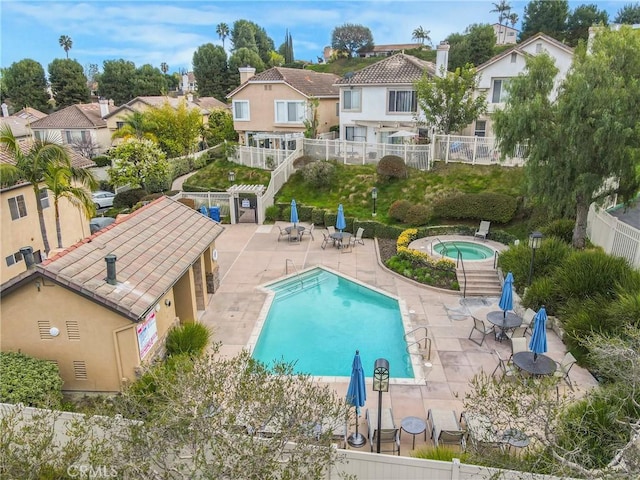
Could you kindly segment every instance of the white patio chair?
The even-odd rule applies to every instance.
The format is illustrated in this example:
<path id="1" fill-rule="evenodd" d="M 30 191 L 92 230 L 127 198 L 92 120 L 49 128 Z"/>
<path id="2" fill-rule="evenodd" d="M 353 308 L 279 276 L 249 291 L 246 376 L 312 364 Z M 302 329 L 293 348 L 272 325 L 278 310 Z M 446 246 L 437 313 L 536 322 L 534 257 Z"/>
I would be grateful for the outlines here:
<path id="1" fill-rule="evenodd" d="M 574 356 L 568 351 L 560 363 L 556 362 L 558 369 L 554 373 L 554 377 L 564 380 L 569 386 L 573 391 L 573 386 L 569 377 L 569 373 L 571 369 L 577 362 Z"/>
<path id="2" fill-rule="evenodd" d="M 513 366 L 503 359 L 498 351 L 494 349 L 494 352 L 498 360 L 498 364 L 490 376 L 495 377 L 495 375 L 500 369 L 501 373 L 500 381 L 502 381 L 505 377 L 511 379 L 509 378 L 514 378 L 517 372 Z"/>
<path id="3" fill-rule="evenodd" d="M 495 334 L 495 326 L 491 324 L 491 327 L 487 327 L 483 321 L 473 316 L 472 316 L 474 323 L 469 335 L 467 338 L 480 346 L 482 346 L 484 339 L 488 334 L 493 333 Z M 480 342 L 471 338 L 474 331 L 479 331 L 482 335 Z"/>
<path id="4" fill-rule="evenodd" d="M 364 228 L 359 227 L 357 230 L 355 237 L 351 237 L 351 242 L 354 247 L 357 242 L 363 245 L 364 245 L 364 242 L 362 236 L 364 232 Z"/>
<path id="5" fill-rule="evenodd" d="M 489 233 L 490 223 L 489 221 L 481 221 L 479 228 L 475 231 L 474 237 L 478 237 L 482 238 L 486 240 Z"/>

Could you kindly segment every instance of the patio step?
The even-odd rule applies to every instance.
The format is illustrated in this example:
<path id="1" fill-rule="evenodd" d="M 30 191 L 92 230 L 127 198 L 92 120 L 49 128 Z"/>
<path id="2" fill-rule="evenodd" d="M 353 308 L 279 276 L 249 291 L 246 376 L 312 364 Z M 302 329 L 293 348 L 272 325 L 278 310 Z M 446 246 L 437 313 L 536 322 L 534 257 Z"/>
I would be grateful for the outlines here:
<path id="1" fill-rule="evenodd" d="M 486 269 L 476 269 L 472 270 L 466 269 L 466 296 L 500 296 L 501 292 L 501 285 L 498 276 L 497 271 L 492 268 L 488 268 Z M 460 292 L 464 291 L 465 283 L 465 276 L 462 269 L 457 269 L 457 274 L 460 285 Z"/>

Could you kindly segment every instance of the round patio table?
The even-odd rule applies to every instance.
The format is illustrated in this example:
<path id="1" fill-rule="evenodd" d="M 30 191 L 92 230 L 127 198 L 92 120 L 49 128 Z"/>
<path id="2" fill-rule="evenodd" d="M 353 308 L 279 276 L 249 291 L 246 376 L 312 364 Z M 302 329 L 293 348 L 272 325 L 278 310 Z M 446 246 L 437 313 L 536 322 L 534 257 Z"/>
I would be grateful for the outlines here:
<path id="1" fill-rule="evenodd" d="M 505 430 L 502 436 L 502 440 L 510 447 L 523 448 L 529 445 L 530 441 L 529 437 L 525 433 L 520 430 L 513 428 Z"/>
<path id="2" fill-rule="evenodd" d="M 331 237 L 334 241 L 334 245 L 340 248 L 345 245 L 343 245 L 344 240 L 348 244 L 352 235 L 351 233 L 347 232 L 336 232 L 332 234 L 330 234 L 330 239 Z"/>
<path id="3" fill-rule="evenodd" d="M 523 319 L 513 312 L 506 312 L 506 316 L 504 311 L 492 311 L 487 314 L 487 320 L 492 324 L 499 327 L 501 331 L 496 334 L 496 339 L 500 341 L 507 337 L 506 331 L 521 326 Z"/>
<path id="4" fill-rule="evenodd" d="M 415 436 L 424 432 L 426 442 L 426 422 L 422 419 L 418 417 L 410 416 L 402 419 L 401 424 L 401 429 L 413 436 L 413 442 L 412 449 L 415 449 Z"/>
<path id="5" fill-rule="evenodd" d="M 538 354 L 536 359 L 534 353 L 529 351 L 525 352 L 519 352 L 513 355 L 513 363 L 519 368 L 533 375 L 550 375 L 554 373 L 557 367 L 555 361 L 543 354 Z"/>

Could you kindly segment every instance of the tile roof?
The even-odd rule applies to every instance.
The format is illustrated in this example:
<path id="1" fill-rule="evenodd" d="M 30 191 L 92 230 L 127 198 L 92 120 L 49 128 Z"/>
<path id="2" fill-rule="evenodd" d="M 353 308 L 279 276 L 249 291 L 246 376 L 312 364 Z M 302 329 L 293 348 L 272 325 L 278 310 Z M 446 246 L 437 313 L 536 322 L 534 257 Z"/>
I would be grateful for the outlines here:
<path id="1" fill-rule="evenodd" d="M 106 121 L 101 117 L 100 104 L 96 103 L 90 104 L 76 104 L 62 109 L 51 114 L 44 118 L 34 121 L 31 125 L 32 129 L 67 128 L 106 128 Z M 108 104 L 109 112 L 115 107 Z"/>
<path id="2" fill-rule="evenodd" d="M 339 91 L 334 85 L 340 77 L 334 74 L 328 73 L 320 73 L 312 70 L 278 67 L 273 67 L 250 78 L 243 84 L 227 95 L 227 99 L 247 85 L 253 83 L 262 83 L 279 82 L 287 84 L 308 97 L 339 97 Z"/>
<path id="3" fill-rule="evenodd" d="M 19 138 L 22 137 L 31 136 L 31 131 L 29 127 L 32 122 L 47 116 L 48 115 L 30 107 L 27 107 L 12 115 L 7 117 L 0 117 L 0 124 L 7 125 L 10 127 L 14 135 Z"/>
<path id="4" fill-rule="evenodd" d="M 138 110 L 133 106 L 140 101 L 152 107 L 161 107 L 167 102 L 172 108 L 177 109 L 183 101 L 186 102 L 187 108 L 191 109 L 195 108 L 199 110 L 202 115 L 209 113 L 209 108 L 228 108 L 227 105 L 212 97 L 203 97 L 200 99 L 194 97 L 193 101 L 189 102 L 186 96 L 175 97 L 165 96 L 138 96 L 126 103 L 114 109 L 111 109 L 109 114 L 104 117 L 108 118 L 124 110 L 133 112 Z"/>
<path id="5" fill-rule="evenodd" d="M 355 72 L 350 78 L 346 76 L 336 82 L 337 85 L 391 84 L 412 84 L 421 79 L 425 71 L 432 77 L 435 73 L 435 65 L 431 62 L 425 61 L 410 55 L 398 53 Z"/>
<path id="6" fill-rule="evenodd" d="M 73 150 L 65 146 L 62 146 L 66 149 L 71 161 L 72 166 L 79 168 L 87 168 L 96 166 L 94 161 L 81 155 Z M 14 157 L 9 153 L 5 145 L 0 145 L 0 163 L 10 164 L 15 165 Z M 20 147 L 23 153 L 27 154 L 33 142 L 32 140 L 24 140 L 19 142 Z"/>
<path id="7" fill-rule="evenodd" d="M 133 321 L 139 321 L 177 281 L 223 231 L 224 227 L 190 207 L 167 197 L 161 197 L 93 235 L 55 255 L 35 267 L 36 271 L 78 293 L 119 312 Z M 116 254 L 116 270 L 117 286 L 106 283 L 106 263 L 104 259 L 107 254 Z"/>
<path id="8" fill-rule="evenodd" d="M 543 33 L 539 33 L 512 47 L 493 57 L 476 67 L 476 71 L 480 71 L 499 60 L 508 56 L 512 53 L 518 53 L 525 56 L 529 54 L 524 49 L 524 47 L 539 40 L 544 40 L 556 46 L 571 55 L 573 55 L 574 49 L 571 47 Z"/>
<path id="9" fill-rule="evenodd" d="M 229 109 L 230 106 L 214 97 L 200 97 L 194 99 L 194 103 L 195 103 L 204 108 L 210 111 L 214 109 Z"/>
<path id="10" fill-rule="evenodd" d="M 374 52 L 375 53 L 382 52 L 397 51 L 413 49 L 422 48 L 426 46 L 420 43 L 411 43 L 409 44 L 397 44 L 375 45 L 369 49 L 364 50 L 359 50 L 357 53 L 362 54 Z"/>

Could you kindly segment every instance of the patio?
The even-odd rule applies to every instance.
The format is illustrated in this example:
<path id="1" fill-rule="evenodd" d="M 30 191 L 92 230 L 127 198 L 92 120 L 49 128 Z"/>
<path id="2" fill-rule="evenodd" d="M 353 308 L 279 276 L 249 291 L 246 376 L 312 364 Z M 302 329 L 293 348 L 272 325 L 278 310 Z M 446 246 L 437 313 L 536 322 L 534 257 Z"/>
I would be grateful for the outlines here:
<path id="1" fill-rule="evenodd" d="M 322 249 L 320 230 L 313 241 L 307 236 L 300 242 L 277 242 L 278 230 L 274 225 L 237 224 L 225 226 L 226 230 L 216 241 L 221 283 L 206 311 L 201 312 L 201 321 L 213 329 L 213 340 L 222 342 L 220 355 L 233 356 L 247 345 L 265 300 L 265 294 L 258 290 L 257 286 L 284 276 L 287 260 L 293 261 L 298 270 L 321 265 L 342 273 L 399 297 L 406 302 L 413 326 L 427 326 L 433 343 L 430 362 L 432 367 L 415 375 L 426 376 L 427 383 L 392 382 L 389 392 L 383 395 L 383 408 L 392 408 L 395 423 L 399 426 L 403 418 L 413 416 L 426 419 L 428 409 L 455 409 L 458 415 L 463 411 L 463 401 L 469 380 L 480 370 L 491 373 L 497 365 L 496 356 L 492 353 L 495 348 L 506 359 L 511 353 L 510 341 L 497 342 L 489 336 L 481 347 L 467 339 L 472 326 L 472 319 L 460 313 L 466 311 L 482 315 L 492 305 L 497 305 L 498 298 L 463 298 L 458 294 L 450 293 L 418 285 L 391 273 L 379 265 L 374 240 L 365 239 L 365 245 L 358 245 L 345 253 L 333 248 Z M 570 371 L 577 395 L 597 384 L 588 371 L 576 366 Z M 563 359 L 566 351 L 561 341 L 553 331 L 548 331 L 548 356 L 559 362 Z M 372 391 L 371 379 L 367 378 L 367 401 L 360 419 L 359 430 L 366 434 L 365 408 L 377 408 L 377 393 Z M 412 445 L 412 435 L 401 435 L 401 455 L 408 455 Z M 346 396 L 348 377 L 342 381 L 329 382 L 340 396 Z M 417 435 L 416 449 L 425 445 L 423 436 Z M 374 365 L 363 365 L 367 376 Z M 345 365 L 345 376 L 350 374 L 350 365 Z M 283 229 L 289 223 L 277 222 Z M 427 435 L 427 445 L 433 444 Z M 568 388 L 563 382 L 560 388 Z"/>

